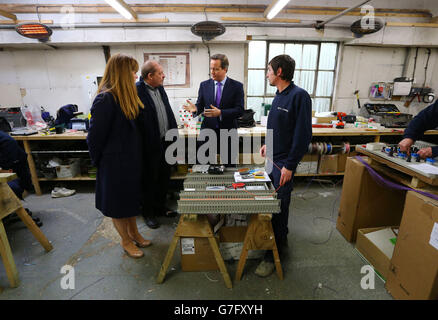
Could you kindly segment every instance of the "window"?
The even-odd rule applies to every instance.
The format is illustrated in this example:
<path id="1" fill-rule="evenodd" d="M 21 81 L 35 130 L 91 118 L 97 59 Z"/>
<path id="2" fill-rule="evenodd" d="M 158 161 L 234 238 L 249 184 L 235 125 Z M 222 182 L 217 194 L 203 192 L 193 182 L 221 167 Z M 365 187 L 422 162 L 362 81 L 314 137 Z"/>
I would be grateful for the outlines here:
<path id="1" fill-rule="evenodd" d="M 295 60 L 296 64 L 294 76 L 293 80 L 295 84 L 303 88 L 308 92 L 312 99 L 312 109 L 318 112 L 329 111 L 332 101 L 335 73 L 337 58 L 338 44 L 334 42 L 291 42 L 261 41 L 250 41 L 248 53 L 248 67 L 247 108 L 252 109 L 257 113 L 254 116 L 255 120 L 260 120 L 260 116 L 264 114 L 264 108 L 263 104 L 271 104 L 275 95 L 276 88 L 270 86 L 266 76 L 268 62 L 274 57 L 281 54 L 288 54 Z"/>

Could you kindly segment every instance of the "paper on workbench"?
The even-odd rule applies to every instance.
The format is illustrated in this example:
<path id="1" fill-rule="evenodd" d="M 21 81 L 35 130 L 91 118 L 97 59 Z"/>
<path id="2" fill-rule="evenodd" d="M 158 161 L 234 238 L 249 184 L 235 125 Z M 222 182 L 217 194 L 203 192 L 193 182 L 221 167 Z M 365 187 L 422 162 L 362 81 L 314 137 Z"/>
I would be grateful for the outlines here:
<path id="1" fill-rule="evenodd" d="M 411 167 L 416 170 L 423 172 L 427 174 L 433 174 L 438 175 L 438 167 L 429 164 L 423 163 L 419 164 L 414 164 L 408 165 Z"/>

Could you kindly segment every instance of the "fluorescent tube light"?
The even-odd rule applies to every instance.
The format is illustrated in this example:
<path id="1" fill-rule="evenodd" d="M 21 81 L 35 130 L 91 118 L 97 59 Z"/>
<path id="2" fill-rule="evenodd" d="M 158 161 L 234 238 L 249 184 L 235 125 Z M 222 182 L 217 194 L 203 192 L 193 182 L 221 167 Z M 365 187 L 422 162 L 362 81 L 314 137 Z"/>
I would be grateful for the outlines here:
<path id="1" fill-rule="evenodd" d="M 105 1 L 121 14 L 124 18 L 131 20 L 135 18 L 135 12 L 133 15 L 132 9 L 130 9 L 128 5 L 121 0 L 105 0 Z"/>
<path id="2" fill-rule="evenodd" d="M 287 5 L 290 0 L 276 0 L 276 4 L 272 5 L 267 14 L 266 18 L 270 20 L 273 18 Z"/>

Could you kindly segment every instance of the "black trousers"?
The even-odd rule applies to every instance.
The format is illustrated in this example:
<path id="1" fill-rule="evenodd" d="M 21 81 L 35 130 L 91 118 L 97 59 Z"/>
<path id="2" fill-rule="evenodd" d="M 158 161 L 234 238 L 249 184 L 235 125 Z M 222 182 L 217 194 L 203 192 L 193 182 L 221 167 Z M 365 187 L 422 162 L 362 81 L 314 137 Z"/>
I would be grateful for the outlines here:
<path id="1" fill-rule="evenodd" d="M 143 169 L 143 190 L 142 213 L 144 218 L 164 215 L 166 208 L 166 196 L 168 191 L 170 179 L 171 169 L 170 165 L 165 161 L 165 151 L 169 143 L 165 141 L 161 141 L 163 150 L 150 167 Z"/>

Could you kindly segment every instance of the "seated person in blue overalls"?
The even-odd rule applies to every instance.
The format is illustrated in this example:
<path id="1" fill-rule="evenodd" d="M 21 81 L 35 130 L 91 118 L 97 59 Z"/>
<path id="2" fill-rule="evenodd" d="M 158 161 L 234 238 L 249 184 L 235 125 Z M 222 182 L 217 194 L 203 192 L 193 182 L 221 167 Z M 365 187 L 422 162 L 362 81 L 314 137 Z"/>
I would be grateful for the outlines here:
<path id="1" fill-rule="evenodd" d="M 32 192 L 34 189 L 31 179 L 30 171 L 27 160 L 27 154 L 18 144 L 15 140 L 6 133 L 0 130 L 0 166 L 2 170 L 17 173 L 18 178 L 7 183 L 18 198 L 23 200 L 23 194 L 25 190 Z M 8 223 L 18 221 L 18 218 L 11 214 L 5 222 Z M 38 226 L 43 225 L 38 218 L 34 218 L 34 220 Z M 32 213 L 27 209 L 26 210 L 32 217 Z"/>

